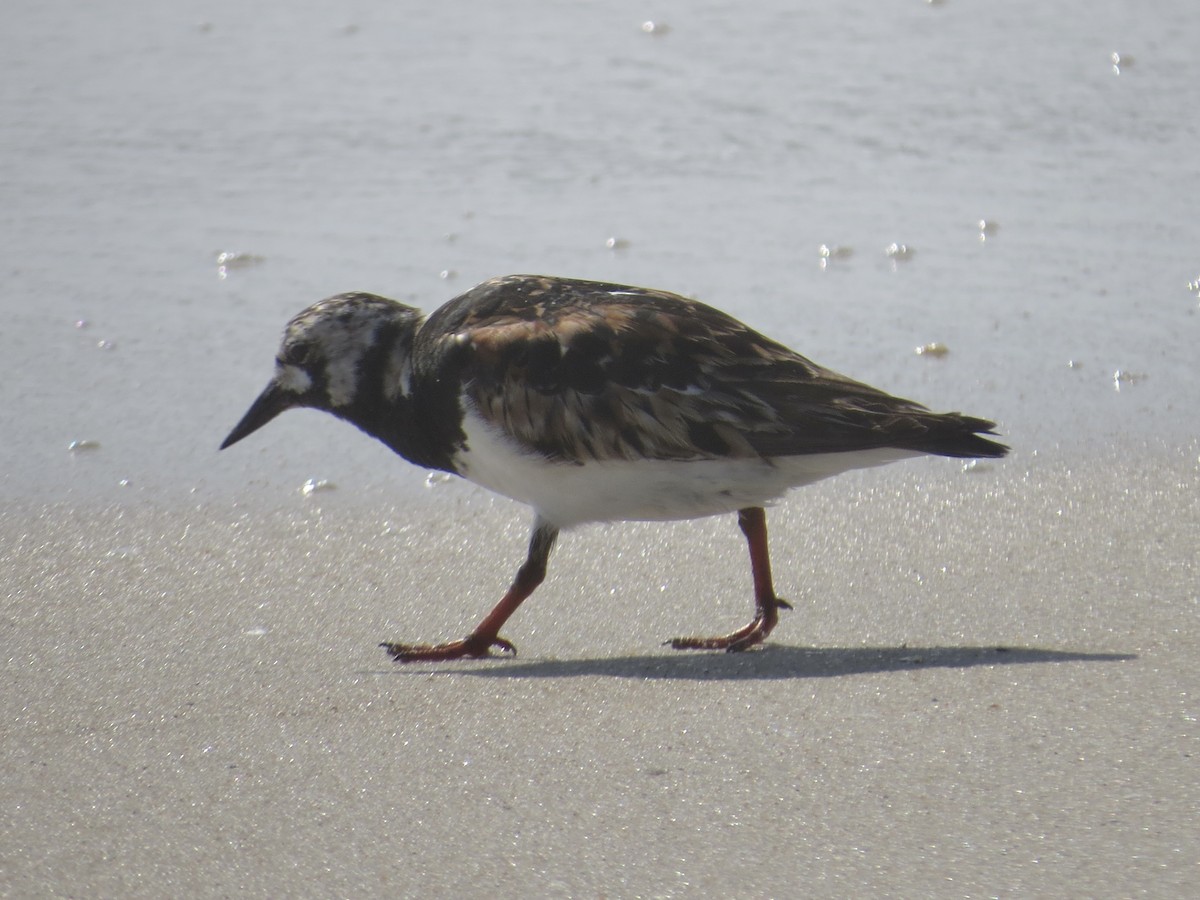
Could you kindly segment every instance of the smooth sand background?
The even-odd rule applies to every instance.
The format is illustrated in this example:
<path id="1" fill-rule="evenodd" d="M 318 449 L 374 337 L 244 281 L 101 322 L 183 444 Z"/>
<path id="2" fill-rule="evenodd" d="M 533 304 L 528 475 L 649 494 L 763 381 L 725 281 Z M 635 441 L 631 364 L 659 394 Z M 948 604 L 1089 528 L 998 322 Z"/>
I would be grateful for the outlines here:
<path id="1" fill-rule="evenodd" d="M 771 516 L 779 587 L 797 602 L 766 650 L 739 655 L 673 653 L 657 646 L 664 637 L 740 623 L 748 613 L 748 579 L 735 523 L 722 519 L 675 526 L 598 527 L 567 535 L 547 583 L 505 630 L 522 651 L 518 659 L 395 668 L 374 645 L 379 639 L 448 637 L 464 632 L 501 590 L 526 538 L 512 506 L 469 491 L 434 514 L 352 503 L 265 512 L 260 505 L 65 505 L 5 512 L 6 652 L 4 874 L 8 894 L 257 896 L 710 895 L 1186 896 L 1194 879 L 1196 814 L 1196 548 L 1195 447 L 1184 479 L 1179 459 L 1156 457 L 1076 474 L 1057 465 L 997 478 L 928 469 L 819 486 Z"/>
<path id="2" fill-rule="evenodd" d="M 1197 7 L 1189 0 L 1128 9 L 1083 3 L 724 4 L 492 3 L 358 7 L 329 2 L 82 5 L 53 0 L 8 10 L 0 38 L 0 237 L 5 275 L 0 290 L 0 624 L 3 646 L 0 896 L 481 896 L 1192 896 L 1198 873 L 1198 511 L 1197 246 Z M 432 479 L 330 417 L 294 412 L 225 454 L 214 449 L 266 380 L 282 323 L 321 295 L 367 288 L 431 309 L 477 280 L 508 271 L 552 272 L 674 288 L 721 306 L 823 363 L 929 405 L 997 418 L 1014 455 L 973 469 L 938 459 L 845 476 L 796 494 L 769 514 L 777 587 L 796 604 L 761 653 L 673 654 L 662 639 L 739 625 L 750 612 L 748 563 L 733 517 L 667 526 L 601 525 L 565 536 L 545 584 L 505 629 L 520 657 L 435 667 L 394 667 L 375 644 L 461 636 L 497 599 L 524 553 L 529 512 L 461 483 Z M 951 348 L 946 358 L 917 357 L 912 348 L 936 339 Z M 820 243 L 855 251 L 819 266 Z M 895 241 L 916 251 L 896 264 L 883 251 Z M 221 271 L 218 251 L 252 254 Z M 303 497 L 310 477 L 337 485 Z"/>

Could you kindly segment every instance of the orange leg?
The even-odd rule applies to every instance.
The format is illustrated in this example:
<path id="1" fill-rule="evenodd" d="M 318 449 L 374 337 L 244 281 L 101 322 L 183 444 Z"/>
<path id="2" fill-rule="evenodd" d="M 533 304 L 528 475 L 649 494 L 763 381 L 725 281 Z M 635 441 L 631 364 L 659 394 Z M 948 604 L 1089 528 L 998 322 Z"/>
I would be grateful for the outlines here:
<path id="1" fill-rule="evenodd" d="M 779 608 L 792 609 L 791 604 L 775 596 L 770 567 L 765 511 L 760 507 L 749 507 L 738 511 L 738 523 L 747 540 L 754 586 L 756 611 L 753 619 L 746 625 L 726 635 L 713 637 L 680 637 L 667 642 L 673 649 L 723 649 L 729 652 L 741 651 L 764 641 L 777 624 Z"/>
<path id="2" fill-rule="evenodd" d="M 492 646 L 516 655 L 516 648 L 511 642 L 499 636 L 499 630 L 525 599 L 531 595 L 544 579 L 549 558 L 558 534 L 558 529 L 540 520 L 535 523 L 526 560 L 519 570 L 514 581 L 502 599 L 466 638 L 438 645 L 386 643 L 380 644 L 396 662 L 451 660 L 464 657 L 487 657 Z"/>

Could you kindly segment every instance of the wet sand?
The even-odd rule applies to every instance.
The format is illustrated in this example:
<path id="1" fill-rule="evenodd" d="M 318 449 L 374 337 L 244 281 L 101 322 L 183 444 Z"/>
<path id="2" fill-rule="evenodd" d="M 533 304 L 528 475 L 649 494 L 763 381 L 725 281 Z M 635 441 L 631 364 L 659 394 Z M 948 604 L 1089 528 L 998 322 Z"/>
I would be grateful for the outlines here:
<path id="1" fill-rule="evenodd" d="M 457 637 L 493 603 L 523 553 L 525 516 L 519 507 L 451 483 L 403 510 L 332 493 L 260 503 L 62 503 L 6 508 L 0 519 L 4 584 L 6 810 L 0 830 L 6 895 L 360 896 L 381 891 L 411 896 L 678 896 L 791 893 L 803 884 L 811 894 L 1184 896 L 1195 875 L 1197 596 L 1197 447 L 1185 453 L 1153 449 L 1077 469 L 1050 460 L 1016 458 L 979 473 L 931 460 L 843 478 L 796 494 L 770 517 L 778 586 L 796 604 L 763 650 L 736 655 L 672 653 L 661 639 L 739 624 L 750 610 L 747 564 L 733 517 L 669 526 L 592 527 L 567 534 L 545 585 L 508 624 L 520 657 L 437 666 L 389 664 L 377 641 Z"/>

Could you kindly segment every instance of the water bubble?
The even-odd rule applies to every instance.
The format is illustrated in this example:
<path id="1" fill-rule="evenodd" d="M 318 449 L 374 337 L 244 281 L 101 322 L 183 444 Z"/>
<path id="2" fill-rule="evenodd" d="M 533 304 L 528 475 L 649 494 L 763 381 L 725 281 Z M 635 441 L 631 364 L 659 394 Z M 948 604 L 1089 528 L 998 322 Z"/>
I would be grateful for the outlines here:
<path id="1" fill-rule="evenodd" d="M 259 264 L 265 261 L 264 257 L 240 251 L 224 251 L 217 254 L 216 261 L 218 266 L 228 268 L 244 268 Z"/>
<path id="2" fill-rule="evenodd" d="M 949 348 L 940 342 L 934 341 L 914 348 L 917 355 L 939 358 L 945 357 L 949 352 Z"/>
<path id="3" fill-rule="evenodd" d="M 1143 380 L 1146 376 L 1143 374 L 1117 369 L 1113 375 L 1113 385 L 1115 390 L 1119 392 L 1124 384 L 1131 385 Z"/>
<path id="4" fill-rule="evenodd" d="M 449 483 L 453 478 L 453 474 L 439 471 L 432 471 L 427 474 L 425 481 L 425 488 L 432 489 L 444 484 Z"/>
<path id="5" fill-rule="evenodd" d="M 265 258 L 257 255 L 240 251 L 223 251 L 216 254 L 216 259 L 218 274 L 218 278 L 223 280 L 227 278 L 230 271 L 236 269 L 248 268 L 265 262 Z"/>
<path id="6" fill-rule="evenodd" d="M 848 246 L 821 244 L 818 248 L 819 266 L 823 269 L 827 268 L 832 261 L 848 259 L 853 255 L 853 248 Z"/>
<path id="7" fill-rule="evenodd" d="M 101 448 L 100 442 L 88 439 L 71 440 L 67 447 L 68 451 L 75 452 L 94 450 Z"/>
<path id="8" fill-rule="evenodd" d="M 319 491 L 327 491 L 336 489 L 336 485 L 330 480 L 309 478 L 303 485 L 300 490 L 303 495 L 307 497 Z"/>
<path id="9" fill-rule="evenodd" d="M 1120 74 L 1123 68 L 1128 68 L 1134 64 L 1134 58 L 1127 54 L 1123 54 L 1117 51 L 1113 51 L 1110 55 L 1110 60 L 1114 74 Z"/>
<path id="10" fill-rule="evenodd" d="M 606 240 L 605 245 L 609 250 L 619 250 L 627 248 L 630 244 L 628 240 L 614 236 L 611 236 Z"/>
<path id="11" fill-rule="evenodd" d="M 669 26 L 664 23 L 651 21 L 642 22 L 641 29 L 643 33 L 659 36 L 667 34 L 669 30 Z"/>

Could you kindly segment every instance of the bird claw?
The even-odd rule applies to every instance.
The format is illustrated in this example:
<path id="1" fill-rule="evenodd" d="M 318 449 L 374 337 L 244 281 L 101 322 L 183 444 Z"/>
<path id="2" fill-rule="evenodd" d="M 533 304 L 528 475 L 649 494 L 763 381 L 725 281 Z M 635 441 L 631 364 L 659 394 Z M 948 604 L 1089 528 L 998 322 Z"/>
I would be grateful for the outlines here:
<path id="1" fill-rule="evenodd" d="M 471 636 L 464 639 L 436 645 L 426 644 L 405 644 L 384 642 L 379 645 L 397 662 L 440 661 L 464 658 L 482 658 L 490 656 L 492 647 L 498 647 L 502 652 L 517 656 L 516 646 L 506 639 L 497 636 L 477 638 Z"/>
<path id="2" fill-rule="evenodd" d="M 723 650 L 730 653 L 743 651 L 763 642 L 775 627 L 777 609 L 794 609 L 788 601 L 773 597 L 768 600 L 760 602 L 755 618 L 745 626 L 727 635 L 711 637 L 679 637 L 663 642 L 663 646 L 669 646 L 677 650 Z"/>
<path id="3" fill-rule="evenodd" d="M 663 646 L 668 646 L 676 650 L 723 650 L 730 653 L 741 652 L 763 642 L 767 635 L 757 630 L 747 635 L 743 635 L 739 633 L 723 636 L 709 637 L 678 637 L 663 642 Z"/>
<path id="4" fill-rule="evenodd" d="M 765 635 L 757 631 L 748 635 L 737 634 L 724 636 L 708 637 L 678 637 L 663 642 L 663 646 L 668 646 L 676 650 L 723 650 L 730 653 L 743 651 L 763 642 Z"/>

